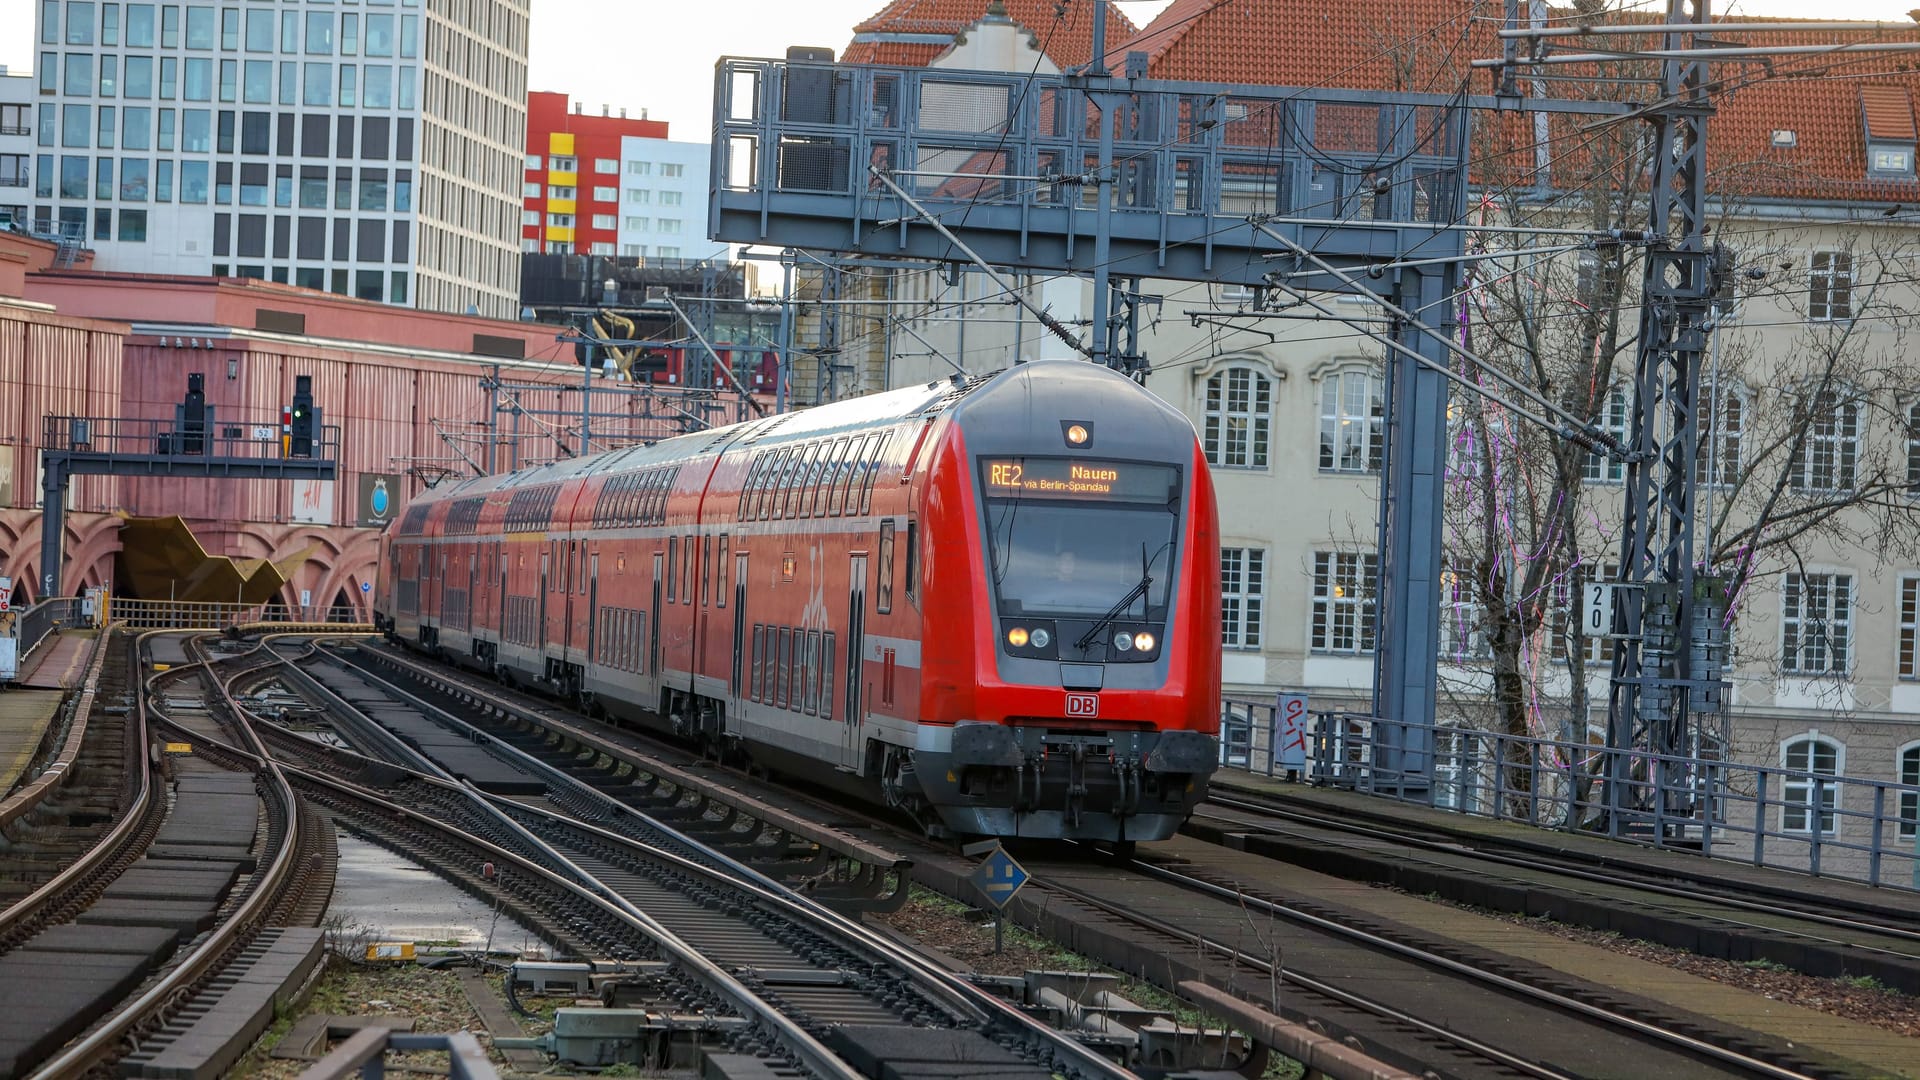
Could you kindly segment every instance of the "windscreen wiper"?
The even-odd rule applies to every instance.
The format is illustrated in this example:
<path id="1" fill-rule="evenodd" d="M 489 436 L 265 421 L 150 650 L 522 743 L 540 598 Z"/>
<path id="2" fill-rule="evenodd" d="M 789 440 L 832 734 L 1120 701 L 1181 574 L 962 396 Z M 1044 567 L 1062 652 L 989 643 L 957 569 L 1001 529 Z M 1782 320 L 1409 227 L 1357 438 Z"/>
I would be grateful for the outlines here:
<path id="1" fill-rule="evenodd" d="M 1150 574 L 1144 574 L 1139 582 L 1118 602 L 1103 615 L 1076 643 L 1076 649 L 1085 650 L 1092 641 L 1096 639 L 1103 629 L 1115 620 L 1137 599 L 1145 595 L 1154 581 Z"/>

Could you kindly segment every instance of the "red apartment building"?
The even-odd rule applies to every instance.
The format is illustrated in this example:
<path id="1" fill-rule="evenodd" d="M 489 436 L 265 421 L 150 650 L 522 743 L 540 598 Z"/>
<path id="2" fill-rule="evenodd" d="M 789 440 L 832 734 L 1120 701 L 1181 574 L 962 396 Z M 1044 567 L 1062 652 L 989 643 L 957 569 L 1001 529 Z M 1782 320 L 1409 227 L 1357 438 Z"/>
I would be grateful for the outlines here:
<path id="1" fill-rule="evenodd" d="M 555 254 L 571 253 L 613 255 L 617 253 L 623 137 L 667 139 L 667 122 L 628 118 L 623 108 L 620 116 L 588 115 L 569 106 L 568 94 L 551 92 L 529 92 L 523 197 L 522 251 Z"/>

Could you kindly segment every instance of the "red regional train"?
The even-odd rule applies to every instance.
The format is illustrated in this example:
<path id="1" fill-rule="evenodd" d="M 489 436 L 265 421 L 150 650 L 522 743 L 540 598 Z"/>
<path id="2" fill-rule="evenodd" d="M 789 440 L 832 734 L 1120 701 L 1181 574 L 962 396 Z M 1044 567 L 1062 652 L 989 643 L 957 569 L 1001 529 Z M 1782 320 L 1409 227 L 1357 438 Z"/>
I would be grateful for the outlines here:
<path id="1" fill-rule="evenodd" d="M 1169 837 L 1201 797 L 1218 758 L 1220 595 L 1216 500 L 1198 441 L 1188 419 L 1129 380 L 1095 364 L 1060 361 L 1023 364 L 984 378 L 944 381 L 438 488 L 417 499 L 383 538 L 376 621 L 391 637 L 583 703 L 622 721 L 659 726 L 778 769 L 903 807 L 933 833 L 1129 841 Z"/>

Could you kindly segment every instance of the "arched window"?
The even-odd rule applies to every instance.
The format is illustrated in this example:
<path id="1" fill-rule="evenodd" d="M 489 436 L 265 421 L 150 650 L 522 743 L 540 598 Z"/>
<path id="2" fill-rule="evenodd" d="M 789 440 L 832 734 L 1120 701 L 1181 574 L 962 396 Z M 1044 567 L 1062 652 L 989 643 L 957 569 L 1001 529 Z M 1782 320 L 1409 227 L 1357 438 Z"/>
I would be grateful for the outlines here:
<path id="1" fill-rule="evenodd" d="M 1225 368 L 1208 379 L 1206 389 L 1204 429 L 1204 448 L 1209 463 L 1230 467 L 1267 468 L 1272 402 L 1272 380 L 1251 367 Z"/>
<path id="2" fill-rule="evenodd" d="M 1370 370 L 1349 369 L 1330 373 L 1322 380 L 1318 464 L 1320 471 L 1343 472 L 1373 472 L 1379 469 L 1384 453 L 1384 380 Z"/>
<path id="3" fill-rule="evenodd" d="M 1833 835 L 1836 831 L 1839 800 L 1839 784 L 1820 780 L 1839 776 L 1844 760 L 1844 746 L 1835 740 L 1812 732 L 1782 743 L 1782 765 L 1788 772 L 1783 782 L 1781 827 L 1783 832 L 1812 834 L 1816 815 L 1820 834 Z M 1813 805 L 1819 804 L 1817 815 Z"/>
<path id="4" fill-rule="evenodd" d="M 1861 409 L 1858 401 L 1841 389 L 1829 387 L 1813 392 L 1806 406 L 1805 421 L 1807 428 L 1801 451 L 1794 465 L 1793 488 L 1804 491 L 1836 492 L 1851 490 L 1854 484 L 1861 440 Z"/>
<path id="5" fill-rule="evenodd" d="M 1627 440 L 1629 405 L 1628 388 L 1623 384 L 1618 384 L 1609 389 L 1596 421 L 1598 427 L 1623 445 Z M 1624 462 L 1614 458 L 1588 452 L 1583 461 L 1583 479 L 1589 482 L 1605 482 L 1616 483 L 1624 480 L 1626 466 Z"/>
<path id="6" fill-rule="evenodd" d="M 1899 823 L 1898 834 L 1901 839 L 1911 841 L 1920 831 L 1920 791 L 1900 791 L 1897 799 Z M 1920 787 L 1920 741 L 1900 748 L 1896 758 L 1898 782 L 1909 787 Z"/>
<path id="7" fill-rule="evenodd" d="M 1730 485 L 1737 481 L 1743 462 L 1743 440 L 1748 403 L 1746 392 L 1738 386 L 1713 384 L 1708 386 L 1701 404 L 1708 410 L 1708 422 L 1699 427 L 1699 442 L 1696 452 L 1696 483 Z"/>

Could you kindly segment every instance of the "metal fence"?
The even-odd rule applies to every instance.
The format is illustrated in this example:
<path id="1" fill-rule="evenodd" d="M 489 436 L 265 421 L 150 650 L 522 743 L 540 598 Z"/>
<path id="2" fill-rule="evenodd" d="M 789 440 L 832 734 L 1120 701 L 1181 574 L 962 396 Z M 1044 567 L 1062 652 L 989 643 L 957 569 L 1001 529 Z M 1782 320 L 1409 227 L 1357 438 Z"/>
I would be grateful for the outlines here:
<path id="1" fill-rule="evenodd" d="M 1608 791 L 1608 751 L 1602 746 L 1457 726 L 1411 724 L 1351 713 L 1319 711 L 1308 716 L 1300 777 L 1310 782 L 1458 812 L 1552 829 L 1587 831 L 1637 843 L 1883 886 L 1920 889 L 1920 786 L 1721 760 L 1632 753 L 1617 774 L 1632 777 L 1623 789 Z M 1275 750 L 1275 704 L 1230 699 L 1222 704 L 1221 765 L 1275 776 L 1290 771 Z M 1404 747 L 1433 745 L 1433 754 L 1409 753 Z"/>
<path id="2" fill-rule="evenodd" d="M 218 630 L 244 624 L 336 625 L 346 629 L 359 629 L 367 627 L 359 612 L 350 606 L 316 607 L 304 610 L 288 607 L 278 602 L 257 604 L 192 602 L 114 598 L 109 609 L 111 620 L 136 630 L 173 629 L 199 629 Z"/>
<path id="3" fill-rule="evenodd" d="M 31 606 L 20 612 L 17 624 L 17 655 L 23 667 L 28 656 L 45 638 L 59 628 L 83 625 L 82 601 L 78 598 L 54 598 Z"/>

